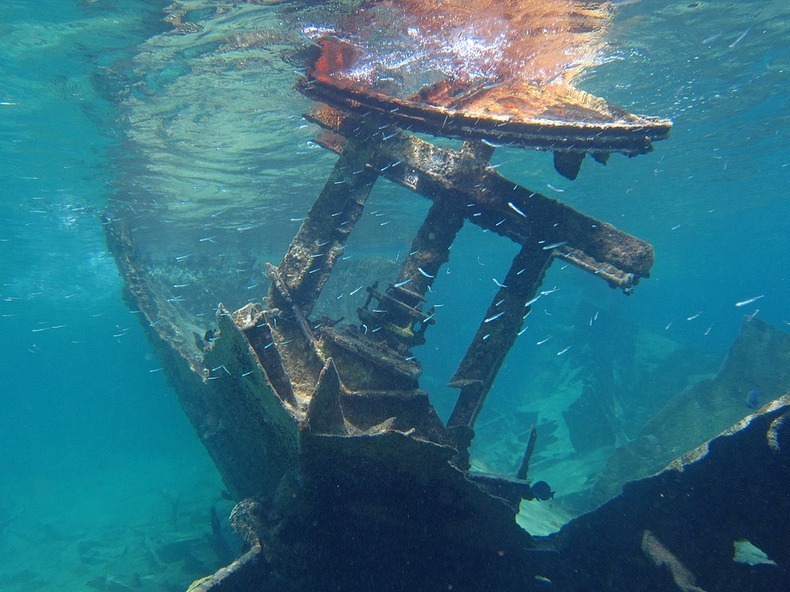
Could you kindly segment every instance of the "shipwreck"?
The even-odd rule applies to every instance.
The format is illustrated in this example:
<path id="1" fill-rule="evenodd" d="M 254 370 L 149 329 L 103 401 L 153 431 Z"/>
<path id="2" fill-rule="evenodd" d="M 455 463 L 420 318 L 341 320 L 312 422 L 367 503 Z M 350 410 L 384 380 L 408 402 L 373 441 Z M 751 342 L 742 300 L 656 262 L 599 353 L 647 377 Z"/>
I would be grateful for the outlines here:
<path id="1" fill-rule="evenodd" d="M 557 260 L 574 265 L 629 296 L 650 273 L 654 255 L 650 244 L 504 177 L 489 162 L 499 146 L 551 152 L 557 172 L 573 180 L 587 157 L 604 165 L 611 155 L 639 156 L 669 135 L 671 121 L 628 113 L 570 84 L 600 39 L 611 9 L 608 4 L 574 1 L 548 3 L 553 33 L 536 27 L 533 2 L 486 1 L 469 12 L 463 2 L 365 2 L 335 30 L 314 35 L 308 69 L 295 88 L 317 104 L 305 117 L 321 129 L 315 142 L 340 156 L 279 265 L 268 264 L 269 295 L 237 310 L 218 309 L 214 328 L 203 330 L 177 305 L 136 244 L 134 230 L 118 203 L 104 215 L 108 243 L 126 283 L 126 298 L 139 315 L 186 413 L 237 503 L 230 520 L 248 549 L 233 563 L 191 586 L 192 591 L 337 590 L 624 590 L 668 591 L 778 589 L 787 582 L 790 551 L 787 541 L 790 397 L 780 397 L 652 477 L 631 482 L 620 495 L 549 536 L 532 536 L 514 520 L 521 502 L 547 500 L 552 488 L 529 472 L 536 434 L 533 430 L 517 475 L 498 475 L 472 470 L 469 453 L 477 418 L 505 358 L 537 298 L 547 269 Z M 428 342 L 436 311 L 427 306 L 427 295 L 464 224 L 473 224 L 516 244 L 518 251 L 486 310 L 478 311 L 479 326 L 449 384 L 459 391 L 451 416 L 443 423 L 421 386 L 420 346 Z M 366 298 L 353 321 L 313 315 L 316 303 L 380 177 L 431 201 L 397 274 L 366 286 Z M 476 72 L 458 54 L 442 54 L 435 44 L 473 24 L 502 45 L 483 44 Z M 371 44 L 382 22 L 401 29 L 402 46 L 387 52 L 398 60 L 378 60 Z M 769 555 L 775 566 L 753 566 L 733 561 L 733 544 L 746 540 Z M 736 515 L 723 510 L 742 494 L 761 502 Z M 428 136 L 455 139 L 458 147 L 428 140 Z M 440 54 L 440 63 L 425 64 L 426 56 Z"/>

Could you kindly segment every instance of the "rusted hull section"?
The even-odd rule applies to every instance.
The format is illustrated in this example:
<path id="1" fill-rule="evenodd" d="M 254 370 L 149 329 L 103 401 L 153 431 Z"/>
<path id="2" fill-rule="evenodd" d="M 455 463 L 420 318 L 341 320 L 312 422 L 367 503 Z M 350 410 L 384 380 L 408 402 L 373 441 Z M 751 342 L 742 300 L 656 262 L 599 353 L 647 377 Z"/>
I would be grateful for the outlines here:
<path id="1" fill-rule="evenodd" d="M 533 78 L 525 77 L 526 70 L 488 72 L 481 80 L 466 79 L 462 71 L 417 89 L 409 96 L 398 96 L 398 82 L 389 83 L 385 92 L 375 87 L 380 82 L 362 74 L 370 69 L 364 49 L 331 35 L 324 35 L 315 42 L 321 51 L 309 68 L 305 78 L 296 89 L 313 99 L 357 116 L 373 118 L 381 124 L 389 124 L 407 130 L 495 145 L 554 151 L 557 171 L 570 178 L 575 178 L 584 155 L 588 153 L 603 163 L 613 151 L 634 156 L 652 151 L 652 142 L 667 139 L 672 121 L 655 117 L 633 115 L 565 82 L 546 81 L 538 71 Z M 410 77 L 406 65 L 387 72 L 387 81 Z M 512 16 L 512 7 L 499 7 L 505 20 Z M 534 14 L 539 19 L 543 9 Z"/>
<path id="2" fill-rule="evenodd" d="M 233 496 L 237 499 L 262 494 L 273 495 L 281 477 L 294 461 L 298 452 L 296 408 L 281 399 L 261 360 L 246 336 L 256 321 L 243 311 L 232 315 L 222 308 L 217 313 L 217 330 L 208 348 L 198 349 L 189 316 L 174 303 L 168 302 L 164 286 L 159 286 L 149 273 L 148 262 L 141 258 L 133 245 L 126 221 L 104 217 L 107 241 L 125 281 L 125 296 L 132 310 L 136 311 L 161 360 L 162 366 L 199 438 L 208 451 Z"/>
<path id="3" fill-rule="evenodd" d="M 462 105 L 455 108 L 424 104 L 414 100 L 397 98 L 356 87 L 342 85 L 325 78 L 306 79 L 297 86 L 298 90 L 311 98 L 356 115 L 375 117 L 381 121 L 413 131 L 467 140 L 486 142 L 493 145 L 543 150 L 589 153 L 603 156 L 616 152 L 632 157 L 652 151 L 652 143 L 669 137 L 672 122 L 659 118 L 630 116 L 628 120 L 618 120 L 627 113 L 607 104 L 602 100 L 575 89 L 525 88 L 513 92 L 523 100 L 526 93 L 543 96 L 554 92 L 563 109 L 594 112 L 598 121 L 573 123 L 545 118 L 522 119 L 515 116 L 490 115 L 484 112 L 472 113 Z"/>
<path id="4" fill-rule="evenodd" d="M 655 476 L 626 484 L 623 493 L 600 508 L 571 522 L 558 534 L 549 538 L 562 560 L 555 574 L 557 589 L 573 592 L 600 589 L 625 592 L 639 589 L 648 592 L 678 591 L 775 590 L 786 589 L 789 583 L 790 549 L 788 542 L 790 503 L 787 487 L 790 482 L 790 395 L 785 395 L 726 430 L 717 437 L 684 455 Z M 747 542 L 766 554 L 766 559 L 738 557 L 738 548 Z"/>

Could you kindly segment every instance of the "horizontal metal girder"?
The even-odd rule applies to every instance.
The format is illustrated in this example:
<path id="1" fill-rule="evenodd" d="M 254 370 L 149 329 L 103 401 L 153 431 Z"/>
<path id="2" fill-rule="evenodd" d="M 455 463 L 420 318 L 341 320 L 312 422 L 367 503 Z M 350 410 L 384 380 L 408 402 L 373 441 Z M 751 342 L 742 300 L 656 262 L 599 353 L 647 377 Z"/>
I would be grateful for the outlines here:
<path id="1" fill-rule="evenodd" d="M 539 247 L 603 279 L 612 286 L 628 291 L 643 277 L 648 277 L 654 258 L 652 246 L 605 223 L 577 211 L 569 206 L 523 187 L 502 176 L 493 168 L 470 152 L 440 148 L 409 133 L 390 127 L 381 131 L 382 139 L 374 158 L 367 164 L 384 177 L 433 200 L 442 199 L 455 204 L 467 220 L 487 230 L 506 237 L 527 248 Z M 343 151 L 345 140 L 338 132 L 340 119 L 335 109 L 323 107 L 312 112 L 307 118 L 330 130 L 315 140 L 321 145 L 336 152 Z"/>
<path id="2" fill-rule="evenodd" d="M 602 155 L 617 152 L 632 156 L 652 151 L 652 142 L 668 138 L 672 121 L 656 117 L 633 115 L 613 106 L 598 98 L 571 87 L 556 85 L 541 86 L 521 85 L 511 90 L 519 99 L 505 95 L 498 98 L 506 102 L 517 100 L 540 103 L 547 100 L 565 105 L 559 109 L 591 116 L 588 121 L 556 120 L 546 117 L 526 118 L 513 114 L 490 114 L 500 101 L 493 95 L 483 109 L 471 105 L 441 106 L 424 101 L 422 97 L 400 98 L 386 95 L 360 85 L 329 76 L 308 74 L 309 78 L 301 80 L 296 86 L 297 90 L 312 99 L 358 115 L 370 114 L 380 121 L 435 135 L 475 141 L 487 141 L 510 146 L 536 149 L 587 152 Z M 465 89 L 477 95 L 475 101 L 480 102 L 484 95 L 500 94 L 501 89 Z M 444 81 L 427 94 L 441 93 L 457 86 L 457 82 Z M 450 94 L 461 91 L 456 87 Z M 484 115 L 481 110 L 490 111 Z"/>

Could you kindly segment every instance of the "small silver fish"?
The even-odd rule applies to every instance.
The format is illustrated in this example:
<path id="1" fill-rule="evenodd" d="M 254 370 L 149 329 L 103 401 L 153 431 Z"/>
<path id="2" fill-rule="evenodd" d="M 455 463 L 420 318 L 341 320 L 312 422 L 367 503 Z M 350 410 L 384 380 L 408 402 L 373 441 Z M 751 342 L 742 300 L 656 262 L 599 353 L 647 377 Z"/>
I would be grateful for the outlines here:
<path id="1" fill-rule="evenodd" d="M 764 294 L 742 301 L 736 302 L 735 305 L 737 307 L 742 307 L 752 303 L 764 297 L 765 296 Z"/>
<path id="2" fill-rule="evenodd" d="M 733 48 L 742 40 L 743 40 L 750 31 L 751 28 L 747 28 L 733 43 L 729 44 L 728 48 Z"/>
<path id="3" fill-rule="evenodd" d="M 503 316 L 506 312 L 507 311 L 503 311 L 486 319 L 485 318 L 484 323 L 488 323 L 493 321 Z"/>
<path id="4" fill-rule="evenodd" d="M 527 302 L 526 302 L 524 306 L 526 307 L 530 306 L 539 300 L 542 296 L 542 294 L 538 294 L 537 296 Z"/>
<path id="5" fill-rule="evenodd" d="M 525 218 L 527 218 L 523 211 L 518 208 L 513 202 L 508 201 L 508 206 L 514 211 L 521 216 Z"/>
<path id="6" fill-rule="evenodd" d="M 551 250 L 564 245 L 567 244 L 567 241 L 560 241 L 562 242 L 553 243 L 542 247 L 542 250 Z"/>

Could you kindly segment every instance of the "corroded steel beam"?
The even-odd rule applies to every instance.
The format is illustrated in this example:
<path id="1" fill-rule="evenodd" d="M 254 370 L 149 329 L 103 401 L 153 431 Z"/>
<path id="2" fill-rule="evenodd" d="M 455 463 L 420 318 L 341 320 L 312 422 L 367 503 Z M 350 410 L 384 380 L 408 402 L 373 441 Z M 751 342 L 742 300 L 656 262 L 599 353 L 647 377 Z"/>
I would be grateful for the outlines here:
<path id="1" fill-rule="evenodd" d="M 536 245 L 603 279 L 612 286 L 628 291 L 643 277 L 648 277 L 654 258 L 652 246 L 605 223 L 577 211 L 569 206 L 523 187 L 505 178 L 483 160 L 468 152 L 437 147 L 406 132 L 381 133 L 381 143 L 371 164 L 385 178 L 433 200 L 442 199 L 462 212 L 466 220 L 529 248 Z M 343 149 L 344 139 L 339 133 L 337 111 L 324 108 L 312 112 L 308 118 L 334 132 L 316 139 L 320 145 L 337 152 Z"/>
<path id="2" fill-rule="evenodd" d="M 377 139 L 366 134 L 347 133 L 349 138 L 340 157 L 320 194 L 300 228 L 278 268 L 279 273 L 295 305 L 299 307 L 304 315 L 308 316 L 337 259 L 342 253 L 349 235 L 362 213 L 364 205 L 378 176 L 378 170 L 366 165 L 374 159 L 379 143 Z M 281 292 L 273 289 L 271 295 L 273 306 L 281 305 Z"/>
<path id="3" fill-rule="evenodd" d="M 525 247 L 515 256 L 503 283 L 492 301 L 449 386 L 460 388 L 461 392 L 447 424 L 448 430 L 453 434 L 462 457 L 458 462 L 463 466 L 467 465 L 468 458 L 466 451 L 474 435 L 473 426 L 501 366 L 522 327 L 524 318 L 527 314 L 553 258 L 550 252 L 534 246 L 530 248 Z"/>
<path id="4" fill-rule="evenodd" d="M 667 138 L 672 124 L 667 119 L 635 115 L 609 104 L 604 100 L 564 84 L 541 84 L 517 79 L 492 81 L 475 84 L 456 79 L 439 81 L 409 97 L 398 97 L 378 91 L 355 77 L 348 75 L 361 51 L 349 43 L 330 36 L 317 39 L 321 52 L 308 71 L 307 77 L 296 84 L 296 89 L 312 99 L 360 116 L 370 115 L 381 123 L 389 123 L 403 128 L 435 135 L 528 148 L 558 151 L 589 152 L 600 158 L 612 152 L 619 152 L 632 156 L 652 151 L 652 142 Z"/>
<path id="5" fill-rule="evenodd" d="M 432 284 L 439 269 L 449 259 L 449 250 L 464 221 L 463 212 L 453 203 L 441 198 L 436 198 L 424 221 L 412 242 L 409 252 L 402 265 L 396 283 L 401 284 L 408 282 L 408 290 L 424 296 Z"/>
<path id="6" fill-rule="evenodd" d="M 407 281 L 410 290 L 423 296 L 432 284 L 438 269 L 449 259 L 449 251 L 466 217 L 456 200 L 449 200 L 437 195 L 426 217 L 411 244 L 410 250 L 401 267 L 396 284 L 404 285 Z M 466 141 L 462 148 L 462 153 L 482 163 L 487 162 L 493 153 L 493 149 L 483 144 Z"/>

